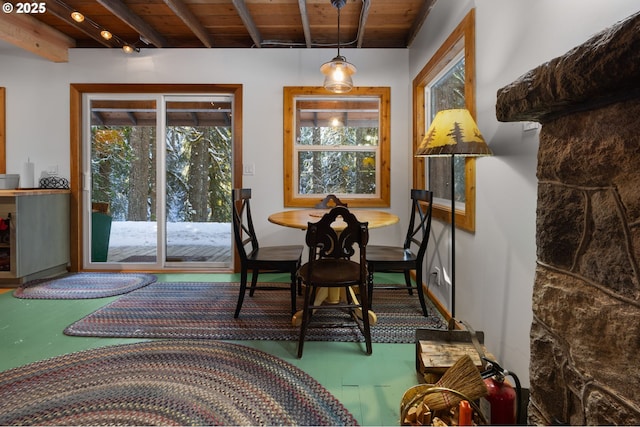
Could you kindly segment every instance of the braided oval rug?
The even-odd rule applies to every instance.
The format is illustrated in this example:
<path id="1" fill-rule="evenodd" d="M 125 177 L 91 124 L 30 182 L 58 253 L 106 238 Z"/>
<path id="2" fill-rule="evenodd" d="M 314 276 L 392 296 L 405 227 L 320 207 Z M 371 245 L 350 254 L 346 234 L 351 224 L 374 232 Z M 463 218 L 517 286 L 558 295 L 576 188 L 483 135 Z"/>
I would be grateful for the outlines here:
<path id="1" fill-rule="evenodd" d="M 287 283 L 285 292 L 256 291 L 252 298 L 247 291 L 239 318 L 233 318 L 238 296 L 239 283 L 157 282 L 122 296 L 64 329 L 65 335 L 80 336 L 147 338 L 213 339 L 226 340 L 298 340 L 300 328 L 292 325 Z M 372 341 L 386 343 L 414 343 L 416 328 L 446 329 L 446 323 L 429 301 L 429 316 L 423 317 L 417 295 L 409 296 L 405 291 L 375 290 L 373 309 L 378 318 L 377 324 L 371 327 Z M 344 325 L 336 328 L 314 327 L 309 329 L 306 341 L 328 341 L 361 342 L 365 339 L 353 322 L 333 310 L 325 310 L 314 315 L 314 325 L 339 323 Z M 298 298 L 298 308 L 302 308 L 302 299 Z"/>
<path id="2" fill-rule="evenodd" d="M 41 279 L 37 279 L 26 283 L 14 291 L 14 297 L 24 299 L 87 299 L 108 297 L 127 293 L 157 281 L 156 275 L 137 273 L 103 273 L 81 272 L 79 273 L 71 273 L 58 277 Z"/>
<path id="3" fill-rule="evenodd" d="M 313 378 L 288 362 L 264 352 L 237 344 L 204 340 L 160 340 L 149 342 L 112 346 L 73 353 L 30 364 L 0 373 L 0 425 L 327 425 L 357 425 L 356 421 L 341 403 Z"/>

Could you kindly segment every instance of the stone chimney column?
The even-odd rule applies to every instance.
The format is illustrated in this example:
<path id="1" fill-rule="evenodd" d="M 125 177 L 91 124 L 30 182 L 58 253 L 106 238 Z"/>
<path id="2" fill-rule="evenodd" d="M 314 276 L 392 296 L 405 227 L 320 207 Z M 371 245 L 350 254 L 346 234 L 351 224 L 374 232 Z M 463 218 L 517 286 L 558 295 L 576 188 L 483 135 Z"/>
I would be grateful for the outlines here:
<path id="1" fill-rule="evenodd" d="M 603 31 L 566 54 L 532 70 L 498 92 L 496 114 L 499 121 L 536 121 L 541 123 L 537 173 L 538 183 L 537 223 L 536 227 L 537 265 L 532 303 L 534 316 L 531 328 L 531 341 L 529 422 L 533 424 L 640 425 L 640 12 Z"/>

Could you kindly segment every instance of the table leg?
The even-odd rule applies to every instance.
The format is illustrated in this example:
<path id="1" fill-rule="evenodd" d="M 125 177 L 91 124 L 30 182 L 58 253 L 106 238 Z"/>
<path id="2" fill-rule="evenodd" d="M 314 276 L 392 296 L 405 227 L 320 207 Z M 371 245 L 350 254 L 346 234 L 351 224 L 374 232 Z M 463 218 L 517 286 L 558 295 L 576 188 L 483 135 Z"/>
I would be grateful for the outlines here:
<path id="1" fill-rule="evenodd" d="M 341 301 L 346 301 L 346 295 L 343 288 L 319 288 L 314 301 L 314 305 L 319 305 L 325 302 L 334 304 Z M 297 327 L 302 324 L 303 311 L 299 309 L 292 317 L 292 325 Z M 370 326 L 374 326 L 377 322 L 377 315 L 371 310 L 369 310 L 369 320 Z M 359 301 L 352 287 L 349 287 L 349 291 L 352 299 L 356 305 Z M 362 320 L 362 311 L 359 307 L 356 311 L 356 315 Z M 339 295 L 337 300 L 335 295 Z"/>
<path id="2" fill-rule="evenodd" d="M 371 310 L 368 311 L 369 322 L 370 326 L 374 326 L 377 322 L 377 315 Z M 352 300 L 357 304 L 359 300 L 358 299 L 354 292 L 353 287 L 349 287 L 349 291 L 351 295 Z M 356 310 L 356 314 L 361 320 L 362 318 L 362 309 L 358 308 Z"/>
<path id="3" fill-rule="evenodd" d="M 314 301 L 314 305 L 321 305 L 329 296 L 330 288 L 319 288 L 316 294 Z M 302 322 L 303 312 L 302 310 L 298 310 L 292 317 L 292 326 L 300 326 Z"/>

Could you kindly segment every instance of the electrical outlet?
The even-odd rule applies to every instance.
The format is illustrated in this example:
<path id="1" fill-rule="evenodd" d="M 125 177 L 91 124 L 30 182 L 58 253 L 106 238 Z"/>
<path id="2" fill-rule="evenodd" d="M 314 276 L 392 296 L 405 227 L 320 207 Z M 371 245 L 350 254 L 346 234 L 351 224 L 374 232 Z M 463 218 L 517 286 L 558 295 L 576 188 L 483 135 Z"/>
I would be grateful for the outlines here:
<path id="1" fill-rule="evenodd" d="M 434 267 L 434 269 L 432 273 L 435 277 L 434 276 L 436 286 L 441 286 L 441 279 L 440 268 L 438 267 Z"/>

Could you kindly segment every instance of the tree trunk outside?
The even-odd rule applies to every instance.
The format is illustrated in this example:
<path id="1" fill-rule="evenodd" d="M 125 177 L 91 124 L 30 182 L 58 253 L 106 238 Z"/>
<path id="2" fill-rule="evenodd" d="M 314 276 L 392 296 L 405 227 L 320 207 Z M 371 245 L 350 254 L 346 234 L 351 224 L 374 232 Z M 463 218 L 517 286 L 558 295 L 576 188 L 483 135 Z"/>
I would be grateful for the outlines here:
<path id="1" fill-rule="evenodd" d="M 191 143 L 188 183 L 189 185 L 188 191 L 191 210 L 188 216 L 192 222 L 206 222 L 208 218 L 208 196 L 209 184 L 208 180 L 209 172 L 209 157 L 208 155 L 210 143 L 210 138 L 202 136 Z M 207 131 L 205 135 L 209 136 Z"/>
<path id="2" fill-rule="evenodd" d="M 131 163 L 131 167 L 129 179 L 129 186 L 127 220 L 130 221 L 145 221 L 149 220 L 149 193 L 151 173 L 155 168 L 150 157 L 149 148 L 149 142 L 152 137 L 152 128 L 146 127 L 135 126 L 131 128 L 131 133 L 129 142 L 133 152 L 133 159 Z"/>

